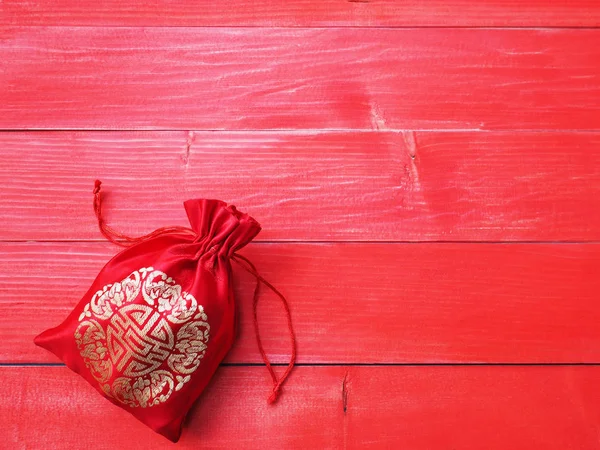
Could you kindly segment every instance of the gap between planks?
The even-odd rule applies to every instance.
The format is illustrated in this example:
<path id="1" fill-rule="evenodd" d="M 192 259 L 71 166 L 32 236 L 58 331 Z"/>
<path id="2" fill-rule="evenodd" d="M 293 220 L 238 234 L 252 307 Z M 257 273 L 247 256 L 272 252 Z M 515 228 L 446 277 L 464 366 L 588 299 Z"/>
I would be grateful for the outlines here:
<path id="1" fill-rule="evenodd" d="M 471 240 L 466 241 L 456 240 L 428 240 L 424 241 L 414 240 L 351 240 L 327 240 L 323 241 L 315 240 L 262 240 L 259 237 L 251 242 L 257 245 L 275 245 L 282 244 L 313 245 L 317 246 L 322 245 L 338 244 L 357 245 L 367 244 L 380 245 L 401 245 L 410 244 L 414 245 L 433 244 L 489 245 L 565 245 L 576 244 L 583 245 L 588 244 L 592 245 L 596 244 L 600 244 L 600 241 L 594 240 L 556 240 L 552 241 L 536 240 L 485 241 Z M 73 240 L 33 239 L 0 239 L 0 243 L 7 244 L 20 244 L 29 243 L 50 244 L 54 243 L 59 244 L 78 244 L 95 243 L 100 244 L 108 242 L 106 239 L 77 239 Z M 121 247 L 115 247 L 117 251 L 122 251 Z"/>
<path id="2" fill-rule="evenodd" d="M 333 362 L 331 363 L 322 362 L 318 363 L 296 363 L 294 367 L 568 367 L 587 366 L 596 367 L 600 366 L 600 362 L 563 362 L 529 363 L 525 362 L 473 363 L 377 363 L 366 362 L 364 363 L 356 362 Z M 15 363 L 10 363 L 0 362 L 0 367 L 66 367 L 65 363 L 32 363 L 23 362 Z M 244 363 L 222 362 L 219 367 L 266 367 L 264 363 Z M 273 362 L 269 364 L 274 367 L 287 367 L 289 363 Z"/>

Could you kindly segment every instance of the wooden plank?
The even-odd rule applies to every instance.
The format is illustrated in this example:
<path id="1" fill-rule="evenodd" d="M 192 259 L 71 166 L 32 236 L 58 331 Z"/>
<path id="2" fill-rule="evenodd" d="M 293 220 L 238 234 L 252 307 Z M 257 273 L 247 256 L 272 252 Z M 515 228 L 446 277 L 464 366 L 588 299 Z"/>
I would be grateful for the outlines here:
<path id="1" fill-rule="evenodd" d="M 32 32 L 30 27 L 6 27 L 0 31 L 0 60 L 6 61 L 0 76 L 0 129 L 60 128 L 97 129 L 531 129 L 568 129 L 587 130 L 600 129 L 600 47 L 592 43 L 600 41 L 600 29 L 517 30 L 513 29 L 366 29 L 359 31 L 347 28 L 312 29 L 278 28 L 213 28 L 41 27 Z"/>
<path id="2" fill-rule="evenodd" d="M 317 448 L 337 448 L 342 441 L 343 410 L 341 396 L 342 366 L 323 369 L 299 368 L 287 383 L 277 404 L 268 406 L 266 399 L 269 395 L 270 377 L 264 367 L 224 367 L 217 371 L 214 380 L 193 408 L 185 423 L 181 439 L 177 444 L 178 449 L 286 448 L 307 448 L 302 445 L 308 443 Z M 0 367 L 0 419 L 4 424 L 0 429 L 0 439 L 7 448 L 51 448 L 55 450 L 81 448 L 104 450 L 123 448 L 134 450 L 163 449 L 171 444 L 123 410 L 109 403 L 81 378 L 64 367 Z"/>
<path id="3" fill-rule="evenodd" d="M 504 450 L 556 449 L 589 450 L 599 449 L 598 430 L 600 423 L 600 389 L 598 385 L 600 367 L 415 367 L 350 369 L 347 380 L 347 449 L 446 449 L 477 450 L 482 448 Z"/>
<path id="4" fill-rule="evenodd" d="M 488 0 L 484 2 L 471 0 L 429 0 L 425 2 L 414 0 L 379 0 L 375 2 L 351 0 L 347 1 L 327 0 L 316 2 L 308 0 L 292 0 L 284 2 L 276 0 L 258 0 L 251 2 L 236 0 L 221 0 L 217 9 L 214 3 L 206 0 L 156 0 L 150 3 L 137 0 L 122 1 L 114 0 L 102 0 L 91 3 L 69 0 L 43 1 L 4 0 L 0 5 L 0 23 L 15 25 L 63 25 L 109 26 L 328 26 L 529 26 L 591 27 L 600 25 L 600 9 L 597 0 L 529 0 L 525 2 L 515 2 L 511 0 Z"/>
<path id="5" fill-rule="evenodd" d="M 455 132 L 285 132 L 21 132 L 0 134 L 0 183 L 4 187 L 0 202 L 0 240 L 101 240 L 91 207 L 93 180 L 100 177 L 105 183 L 107 220 L 118 229 L 136 236 L 164 225 L 187 225 L 182 202 L 193 197 L 221 198 L 252 214 L 264 226 L 258 240 L 509 241 L 599 241 L 600 233 L 600 133 L 553 132 L 549 133 Z"/>
<path id="6" fill-rule="evenodd" d="M 600 362 L 600 306 L 598 302 L 600 255 L 600 244 L 254 244 L 243 253 L 256 263 L 261 273 L 286 295 L 291 305 L 298 342 L 298 361 L 304 363 L 499 363 Z M 33 345 L 33 337 L 45 329 L 60 323 L 85 292 L 101 267 L 118 249 L 110 244 L 90 243 L 0 243 L 0 310 L 3 325 L 0 331 L 0 362 L 57 362 L 53 355 Z M 260 363 L 251 320 L 251 300 L 254 283 L 250 275 L 234 266 L 240 325 L 238 341 L 226 361 L 234 363 Z M 289 347 L 284 313 L 276 298 L 266 294 L 258 308 L 263 341 L 273 360 L 284 363 L 288 359 Z"/>
<path id="7" fill-rule="evenodd" d="M 297 367 L 277 405 L 267 406 L 265 399 L 265 388 L 269 380 L 264 367 L 223 367 L 217 373 L 215 379 L 189 415 L 178 449 L 245 447 L 249 449 L 360 448 L 405 448 L 414 450 L 438 448 L 480 449 L 483 443 L 491 450 L 544 448 L 550 450 L 598 450 L 598 428 L 600 420 L 600 368 L 596 366 L 426 367 L 342 367 Z M 166 441 L 124 412 L 105 400 L 82 380 L 64 367 L 1 367 L 0 418 L 6 426 L 0 427 L 0 439 L 11 448 L 41 448 L 66 449 L 91 447 L 101 449 L 127 448 L 132 450 L 164 448 Z"/>

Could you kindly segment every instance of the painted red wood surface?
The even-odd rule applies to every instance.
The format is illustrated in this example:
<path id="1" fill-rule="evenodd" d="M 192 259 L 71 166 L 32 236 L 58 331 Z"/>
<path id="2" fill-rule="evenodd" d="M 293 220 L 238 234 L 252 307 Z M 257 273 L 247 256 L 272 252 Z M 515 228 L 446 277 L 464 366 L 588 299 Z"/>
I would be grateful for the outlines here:
<path id="1" fill-rule="evenodd" d="M 403 26 L 542 26 L 546 27 L 563 26 L 600 26 L 600 6 L 596 0 L 529 0 L 525 2 L 516 2 L 512 0 L 487 0 L 483 1 L 463 0 L 379 0 L 375 1 L 355 0 L 322 0 L 317 2 L 310 0 L 256 0 L 251 2 L 240 0 L 220 0 L 217 8 L 214 1 L 200 0 L 155 0 L 151 2 L 143 2 L 139 0 L 105 0 L 90 2 L 68 0 L 42 1 L 4 0 L 0 5 L 0 23 L 16 25 L 73 25 L 186 26 Z"/>
<path id="2" fill-rule="evenodd" d="M 105 182 L 107 220 L 117 228 L 134 235 L 144 234 L 159 226 L 187 223 L 181 202 L 194 197 L 221 198 L 251 213 L 264 226 L 258 240 L 465 241 L 600 241 L 600 134 L 568 132 L 521 133 L 497 132 L 181 132 L 29 132 L 0 134 L 0 177 L 3 186 L 0 201 L 0 239 L 5 240 L 101 240 L 91 208 L 93 180 L 98 177 Z"/>
<path id="3" fill-rule="evenodd" d="M 6 27 L 0 31 L 0 60 L 5 61 L 0 77 L 0 128 L 165 129 L 555 129 L 600 129 L 600 80 L 598 69 L 600 35 L 599 29 L 562 29 L 546 30 L 434 28 L 397 29 L 299 28 L 214 28 L 40 27 Z"/>
<path id="4" fill-rule="evenodd" d="M 91 211 L 91 184 L 96 177 L 105 181 L 107 219 L 119 229 L 136 236 L 163 225 L 186 224 L 181 202 L 190 197 L 219 197 L 253 214 L 265 227 L 260 240 L 243 251 L 290 300 L 298 338 L 299 362 L 277 406 L 267 407 L 270 379 L 258 356 L 250 322 L 251 276 L 235 272 L 241 329 L 237 344 L 190 417 L 179 448 L 470 449 L 600 449 L 600 305 L 600 46 L 600 3 L 594 0 L 494 0 L 252 1 L 156 0 L 42 1 L 0 0 L 0 131 L 0 160 L 0 448 L 163 449 L 171 444 L 107 402 L 69 370 L 31 343 L 34 334 L 59 322 L 82 296 L 100 267 L 119 249 L 100 240 Z M 259 311 L 265 345 L 274 362 L 285 363 L 289 352 L 282 309 L 273 296 L 264 295 Z"/>
<path id="5" fill-rule="evenodd" d="M 502 449 L 529 450 L 533 449 L 592 450 L 600 448 L 598 433 L 600 409 L 599 367 L 421 367 L 350 368 L 347 409 L 347 448 L 398 449 Z"/>
<path id="6" fill-rule="evenodd" d="M 549 450 L 599 450 L 598 423 L 600 416 L 600 368 L 591 366 L 567 367 L 488 367 L 342 367 L 299 367 L 277 405 L 269 407 L 265 400 L 265 386 L 269 380 L 264 367 L 223 367 L 189 416 L 178 449 L 216 448 L 223 449 L 240 448 L 255 449 L 274 448 L 297 449 L 313 448 L 346 449 L 382 448 L 479 450 L 483 447 L 492 450 L 543 448 Z M 0 389 L 0 441 L 9 448 L 39 448 L 39 442 L 52 449 L 92 448 L 110 450 L 117 448 L 138 449 L 161 449 L 173 446 L 127 414 L 99 396 L 96 391 L 64 367 L 2 367 Z"/>
<path id="7" fill-rule="evenodd" d="M 299 362 L 304 363 L 493 363 L 504 362 L 533 363 L 600 363 L 600 305 L 597 298 L 600 291 L 600 245 L 594 244 L 340 244 L 253 244 L 243 253 L 254 261 L 262 274 L 280 288 L 290 301 L 298 340 Z M 3 327 L 0 331 L 0 362 L 57 362 L 53 355 L 32 345 L 32 338 L 49 326 L 58 325 L 86 291 L 99 270 L 119 248 L 107 243 L 33 243 L 0 243 L 0 284 L 3 290 L 0 305 Z M 236 290 L 240 312 L 240 336 L 227 361 L 237 363 L 260 363 L 251 320 L 251 301 L 254 282 L 248 274 L 236 270 Z M 265 295 L 259 307 L 261 330 L 266 347 L 274 361 L 287 362 L 289 352 L 284 313 L 274 296 Z"/>

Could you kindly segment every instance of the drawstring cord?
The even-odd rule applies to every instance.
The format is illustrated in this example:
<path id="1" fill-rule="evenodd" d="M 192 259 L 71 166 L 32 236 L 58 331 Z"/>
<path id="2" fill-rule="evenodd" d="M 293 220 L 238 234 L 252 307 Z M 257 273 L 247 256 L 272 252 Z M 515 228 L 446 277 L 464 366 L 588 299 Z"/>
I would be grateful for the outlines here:
<path id="1" fill-rule="evenodd" d="M 282 386 L 294 367 L 296 358 L 296 341 L 292 323 L 290 308 L 285 296 L 281 293 L 258 273 L 256 267 L 246 257 L 236 254 L 231 257 L 241 267 L 256 278 L 257 282 L 253 298 L 253 320 L 256 338 L 259 350 L 273 381 L 273 389 L 272 393 L 268 399 L 269 404 L 276 402 Z M 261 283 L 273 291 L 281 300 L 285 310 L 287 318 L 287 322 L 291 345 L 291 352 L 290 361 L 285 371 L 282 376 L 278 378 L 265 352 L 260 335 L 257 312 L 258 301 L 260 288 Z"/>
<path id="2" fill-rule="evenodd" d="M 269 404 L 276 402 L 280 393 L 282 386 L 290 374 L 295 364 L 296 358 L 296 342 L 289 305 L 285 296 L 259 274 L 253 263 L 245 257 L 234 253 L 231 258 L 242 268 L 256 278 L 257 282 L 253 298 L 253 322 L 258 348 L 271 377 L 273 382 L 273 390 L 268 399 Z M 276 374 L 262 344 L 258 322 L 257 309 L 261 283 L 274 292 L 281 300 L 286 313 L 288 329 L 291 343 L 291 352 L 290 361 L 285 371 L 280 378 Z M 96 180 L 93 192 L 94 196 L 93 206 L 100 231 L 107 240 L 117 245 L 125 247 L 167 234 L 191 234 L 196 236 L 195 232 L 190 228 L 178 226 L 162 227 L 148 234 L 135 238 L 122 234 L 106 224 L 102 215 L 101 180 Z"/>
<path id="3" fill-rule="evenodd" d="M 119 246 L 126 247 L 153 238 L 166 234 L 191 234 L 195 236 L 197 234 L 190 228 L 179 226 L 162 227 L 148 234 L 135 238 L 122 234 L 106 224 L 102 215 L 102 210 L 101 181 L 96 179 L 93 192 L 94 196 L 93 206 L 96 217 L 98 221 L 98 225 L 101 233 L 107 240 Z"/>

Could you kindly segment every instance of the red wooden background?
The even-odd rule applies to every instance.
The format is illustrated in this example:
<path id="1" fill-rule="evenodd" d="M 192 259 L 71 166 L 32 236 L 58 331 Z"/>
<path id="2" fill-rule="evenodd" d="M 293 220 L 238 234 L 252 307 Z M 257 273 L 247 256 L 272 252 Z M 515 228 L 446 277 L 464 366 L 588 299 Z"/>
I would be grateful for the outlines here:
<path id="1" fill-rule="evenodd" d="M 101 240 L 91 211 L 90 190 L 95 177 L 105 181 L 107 219 L 122 231 L 137 235 L 168 224 L 186 225 L 181 201 L 194 197 L 221 198 L 258 218 L 265 231 L 244 252 L 290 300 L 298 338 L 299 363 L 277 405 L 266 405 L 270 380 L 257 351 L 249 317 L 253 282 L 247 273 L 235 273 L 242 327 L 237 344 L 190 415 L 178 448 L 474 449 L 600 449 L 600 3 L 596 0 L 432 0 L 309 1 L 101 0 L 96 2 L 3 0 L 0 9 L 0 449 L 154 449 L 174 446 L 101 397 L 48 353 L 32 345 L 33 336 L 62 319 L 82 295 L 103 263 L 119 249 Z M 275 298 L 266 297 L 259 310 L 267 351 L 281 367 L 289 357 L 282 310 Z"/>

